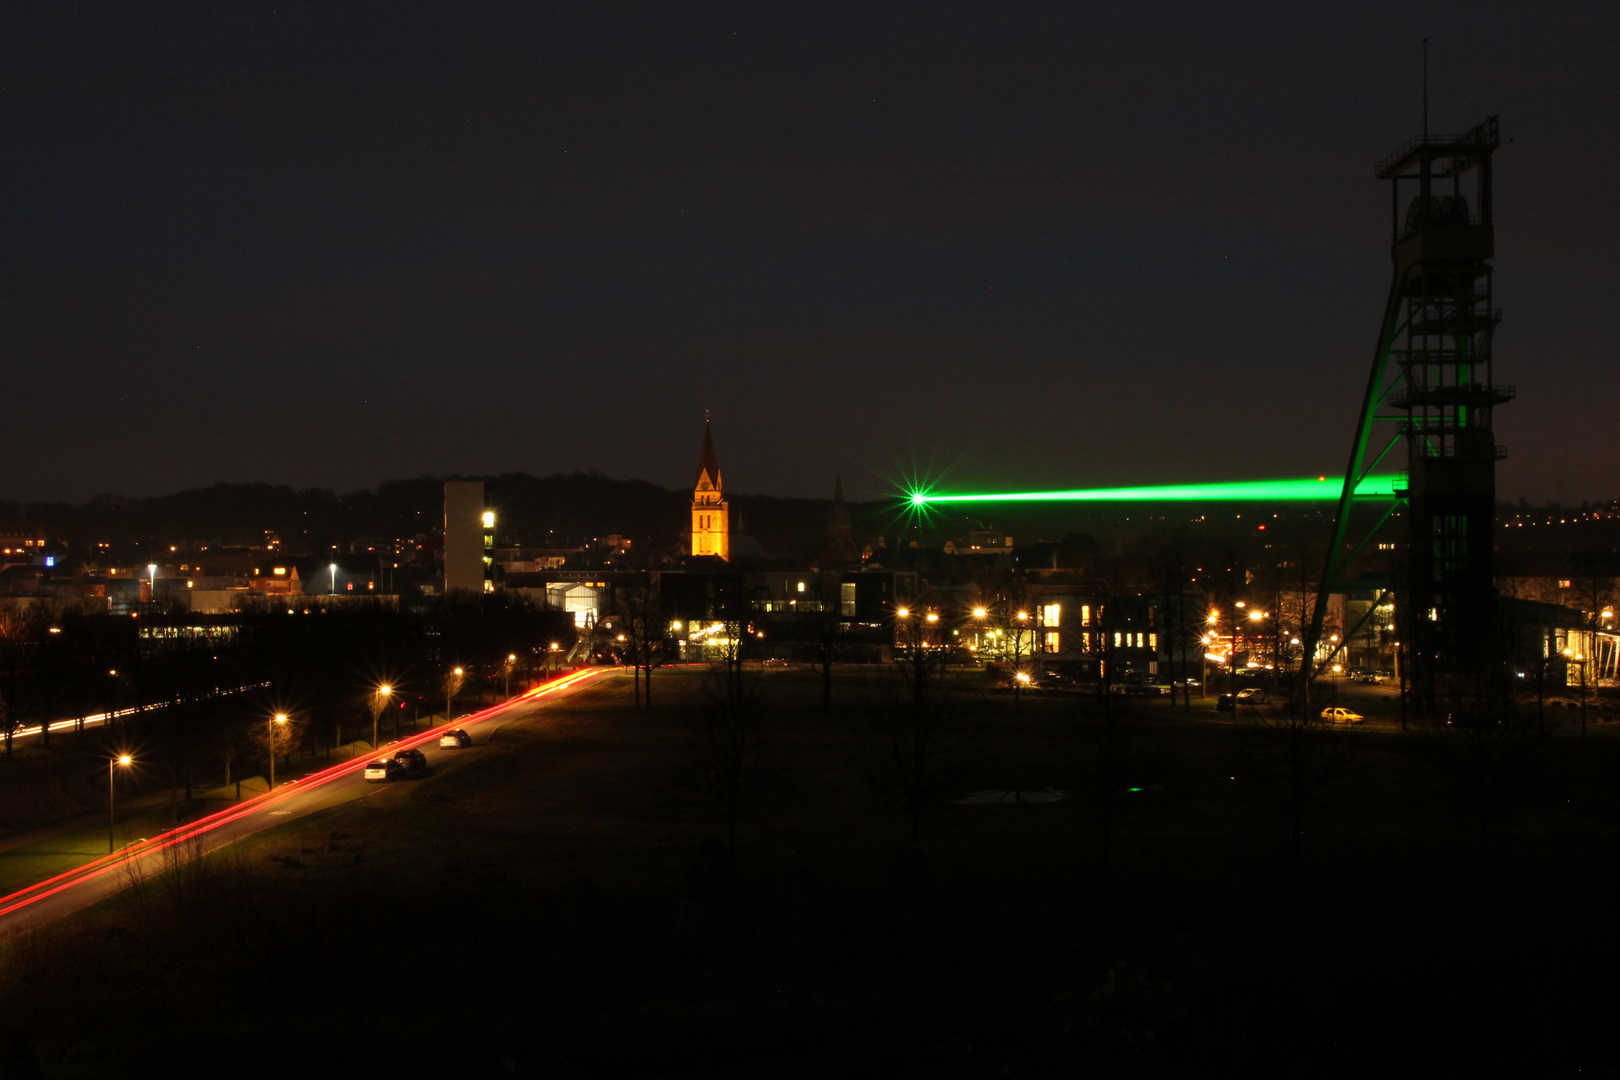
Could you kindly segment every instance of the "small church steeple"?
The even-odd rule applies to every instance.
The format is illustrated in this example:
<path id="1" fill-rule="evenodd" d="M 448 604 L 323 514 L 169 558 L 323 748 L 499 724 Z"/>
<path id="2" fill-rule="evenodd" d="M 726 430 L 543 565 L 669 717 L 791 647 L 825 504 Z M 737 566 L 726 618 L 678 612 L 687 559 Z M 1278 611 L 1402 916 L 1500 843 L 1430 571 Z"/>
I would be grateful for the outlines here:
<path id="1" fill-rule="evenodd" d="M 844 498 L 840 474 L 835 473 L 835 485 L 828 529 L 828 543 L 822 559 L 828 562 L 859 562 L 859 555 L 854 544 L 852 523 Z"/>
<path id="2" fill-rule="evenodd" d="M 691 554 L 716 556 L 729 561 L 729 506 L 723 495 L 721 472 L 714 449 L 709 425 L 706 419 L 703 444 L 695 484 L 691 510 L 692 520 Z"/>

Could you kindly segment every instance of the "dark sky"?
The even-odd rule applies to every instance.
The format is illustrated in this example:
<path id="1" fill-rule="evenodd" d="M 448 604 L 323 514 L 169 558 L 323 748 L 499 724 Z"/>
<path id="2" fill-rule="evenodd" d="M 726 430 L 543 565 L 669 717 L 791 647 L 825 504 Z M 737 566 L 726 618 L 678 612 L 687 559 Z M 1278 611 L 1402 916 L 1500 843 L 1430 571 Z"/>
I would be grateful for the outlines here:
<path id="1" fill-rule="evenodd" d="M 644 5 L 6 4 L 0 17 L 0 292 L 5 374 L 1 496 L 82 498 L 98 492 L 152 494 L 229 479 L 354 488 L 405 474 L 583 470 L 689 484 L 708 407 L 728 489 L 825 496 L 839 467 L 854 493 L 871 493 L 903 463 L 950 469 L 951 485 L 1057 486 L 1300 475 L 1342 468 L 1389 276 L 1387 190 L 1371 166 L 1420 127 L 1419 38 L 1431 37 L 1432 129 L 1453 132 L 1500 112 L 1505 146 L 1497 156 L 1498 377 L 1520 393 L 1497 417 L 1505 497 L 1616 497 L 1620 376 L 1606 322 L 1617 308 L 1620 6 L 1594 3 L 1274 4 Z"/>

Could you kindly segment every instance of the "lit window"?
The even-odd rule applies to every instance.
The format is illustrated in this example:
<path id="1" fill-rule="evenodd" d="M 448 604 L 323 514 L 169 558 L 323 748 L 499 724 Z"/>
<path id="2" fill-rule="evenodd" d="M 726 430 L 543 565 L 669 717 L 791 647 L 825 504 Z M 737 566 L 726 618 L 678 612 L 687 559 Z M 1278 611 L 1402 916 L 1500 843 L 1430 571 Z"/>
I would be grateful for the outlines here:
<path id="1" fill-rule="evenodd" d="M 482 515 L 482 523 L 484 528 L 489 529 L 494 528 L 495 522 L 495 512 L 485 510 Z"/>
<path id="2" fill-rule="evenodd" d="M 1156 633 L 1148 633 L 1148 647 L 1157 651 L 1157 637 Z"/>
<path id="3" fill-rule="evenodd" d="M 1060 625 L 1060 618 L 1061 608 L 1060 604 L 1043 605 L 1043 613 L 1042 617 L 1045 625 L 1054 627 Z"/>
<path id="4" fill-rule="evenodd" d="M 1082 626 L 1091 626 L 1091 609 L 1090 605 L 1082 605 L 1080 609 Z"/>
<path id="5" fill-rule="evenodd" d="M 1141 633 L 1136 633 L 1136 646 L 1140 648 L 1144 647 L 1144 635 Z"/>
<path id="6" fill-rule="evenodd" d="M 1052 652 L 1060 651 L 1060 635 L 1056 632 L 1049 632 L 1045 634 L 1045 647 L 1047 651 Z"/>
<path id="7" fill-rule="evenodd" d="M 1118 649 L 1121 645 L 1122 634 L 1118 632 L 1114 632 L 1114 647 Z"/>

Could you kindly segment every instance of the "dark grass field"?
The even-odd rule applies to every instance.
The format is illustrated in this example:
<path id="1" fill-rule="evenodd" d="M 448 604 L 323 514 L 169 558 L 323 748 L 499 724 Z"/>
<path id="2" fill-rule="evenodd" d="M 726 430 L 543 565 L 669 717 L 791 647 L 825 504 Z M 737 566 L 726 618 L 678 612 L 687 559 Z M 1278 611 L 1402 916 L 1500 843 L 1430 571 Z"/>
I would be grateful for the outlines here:
<path id="1" fill-rule="evenodd" d="M 1245 723 L 1148 704 L 1148 739 L 1131 768 L 1107 859 L 1091 800 L 934 805 L 912 849 L 906 814 L 859 779 L 865 761 L 850 727 L 891 673 L 854 668 L 839 675 L 835 713 L 823 715 L 817 677 L 778 670 L 760 676 L 777 776 L 728 855 L 712 841 L 724 828 L 677 785 L 691 758 L 685 718 L 701 705 L 704 671 L 659 672 L 655 709 L 633 711 L 628 678 L 609 680 L 513 723 L 426 781 L 399 783 L 123 893 L 119 900 L 4 947 L 0 1009 L 35 1045 L 51 1076 L 211 1075 L 602 1076 L 904 1076 L 1599 1075 L 1617 1064 L 1611 1044 L 1620 744 L 1606 728 L 1539 746 L 1506 805 L 1487 871 L 1453 783 L 1416 737 L 1389 730 L 1347 732 L 1343 775 L 1315 793 L 1296 869 L 1271 746 Z M 1016 719 L 1010 697 L 975 689 L 962 697 L 973 738 L 949 774 L 953 793 L 1085 791 L 1068 728 L 1074 697 L 1029 695 Z"/>

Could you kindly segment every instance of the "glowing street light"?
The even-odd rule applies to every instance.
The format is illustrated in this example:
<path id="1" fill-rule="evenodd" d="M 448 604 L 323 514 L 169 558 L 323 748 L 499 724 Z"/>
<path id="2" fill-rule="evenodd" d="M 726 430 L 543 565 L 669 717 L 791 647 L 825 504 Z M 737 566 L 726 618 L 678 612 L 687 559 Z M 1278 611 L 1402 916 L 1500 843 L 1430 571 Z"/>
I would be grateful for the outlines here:
<path id="1" fill-rule="evenodd" d="M 973 616 L 980 619 L 985 618 L 987 614 L 987 610 L 983 607 L 975 607 L 972 612 Z"/>
<path id="2" fill-rule="evenodd" d="M 276 752 L 276 725 L 286 725 L 289 717 L 283 713 L 277 713 L 267 723 L 269 761 L 268 784 L 267 791 L 273 791 L 275 784 L 275 776 L 274 771 Z"/>
<path id="3" fill-rule="evenodd" d="M 109 855 L 115 850 L 115 779 L 114 766 L 129 767 L 132 763 L 132 757 L 128 754 L 121 754 L 109 759 L 108 769 L 109 783 Z"/>
<path id="4" fill-rule="evenodd" d="M 1212 625 L 1218 622 L 1219 616 L 1219 612 L 1215 609 L 1211 609 L 1206 616 L 1206 623 Z"/>
<path id="5" fill-rule="evenodd" d="M 926 621 L 930 623 L 937 623 L 939 620 L 939 615 L 935 612 L 929 612 L 926 616 Z"/>
<path id="6" fill-rule="evenodd" d="M 372 744 L 373 748 L 378 747 L 380 737 L 379 730 L 380 716 L 387 706 L 387 702 L 392 692 L 392 687 L 387 684 L 381 684 L 373 695 L 369 706 L 373 717 L 373 735 Z M 398 729 L 396 723 L 396 736 Z"/>
<path id="7" fill-rule="evenodd" d="M 898 617 L 903 618 L 908 617 L 910 613 L 909 609 L 903 607 L 898 609 L 896 613 Z"/>

